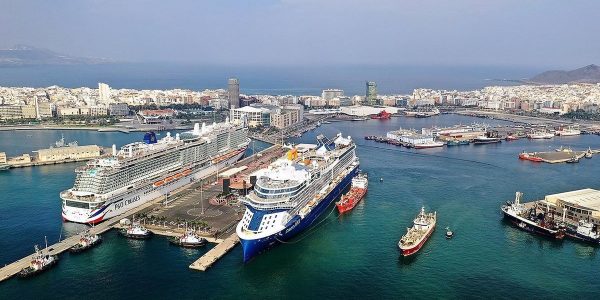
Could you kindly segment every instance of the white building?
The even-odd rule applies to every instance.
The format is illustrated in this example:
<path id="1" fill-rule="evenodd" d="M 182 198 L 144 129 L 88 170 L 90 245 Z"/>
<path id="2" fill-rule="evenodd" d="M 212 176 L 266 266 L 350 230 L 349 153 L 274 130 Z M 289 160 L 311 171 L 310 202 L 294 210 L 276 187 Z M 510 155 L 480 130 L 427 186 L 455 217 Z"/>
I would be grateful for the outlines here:
<path id="1" fill-rule="evenodd" d="M 234 124 L 241 124 L 245 115 L 249 127 L 270 126 L 270 116 L 271 112 L 269 108 L 258 106 L 246 106 L 241 108 L 234 108 L 230 109 L 230 121 Z"/>
<path id="2" fill-rule="evenodd" d="M 321 98 L 327 101 L 331 100 L 335 98 L 339 98 L 344 96 L 344 94 L 343 90 L 339 89 L 326 89 L 322 91 L 322 96 Z"/>
<path id="3" fill-rule="evenodd" d="M 99 83 L 98 86 L 99 86 L 98 91 L 99 89 L 99 101 L 103 103 L 107 103 L 110 102 L 111 96 L 111 90 L 109 85 L 104 83 Z"/>

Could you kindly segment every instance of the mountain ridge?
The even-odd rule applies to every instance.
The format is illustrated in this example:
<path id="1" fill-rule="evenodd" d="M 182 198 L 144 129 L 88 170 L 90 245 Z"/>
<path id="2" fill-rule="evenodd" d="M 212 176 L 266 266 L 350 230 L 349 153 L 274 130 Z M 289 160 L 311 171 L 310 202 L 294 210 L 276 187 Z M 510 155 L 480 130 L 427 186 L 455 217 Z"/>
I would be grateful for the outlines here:
<path id="1" fill-rule="evenodd" d="M 555 84 L 578 83 L 600 83 L 600 66 L 595 64 L 591 64 L 574 70 L 567 71 L 563 70 L 552 70 L 541 73 L 531 78 L 527 81 L 534 83 L 545 84 Z"/>
<path id="2" fill-rule="evenodd" d="M 115 62 L 113 60 L 104 58 L 97 58 L 72 56 L 56 52 L 46 49 L 23 44 L 19 44 L 7 49 L 0 49 L 0 67 L 13 66 L 40 65 L 67 65 L 90 64 L 102 64 Z"/>

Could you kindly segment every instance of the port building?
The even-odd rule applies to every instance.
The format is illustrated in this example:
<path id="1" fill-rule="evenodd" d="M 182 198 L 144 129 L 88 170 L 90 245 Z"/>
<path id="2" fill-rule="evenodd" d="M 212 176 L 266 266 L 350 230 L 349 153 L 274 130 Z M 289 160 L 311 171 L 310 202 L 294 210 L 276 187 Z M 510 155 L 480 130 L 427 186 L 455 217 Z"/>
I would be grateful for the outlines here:
<path id="1" fill-rule="evenodd" d="M 74 146 L 62 147 L 43 149 L 38 150 L 35 158 L 37 162 L 59 161 L 73 159 L 73 160 L 86 159 L 98 157 L 101 155 L 101 148 L 96 145 L 87 145 L 85 146 Z"/>
<path id="2" fill-rule="evenodd" d="M 562 216 L 565 211 L 565 220 L 570 223 L 576 223 L 581 219 L 591 222 L 596 225 L 600 225 L 600 191 L 593 189 L 588 188 L 584 189 L 556 194 L 548 195 L 542 200 L 538 201 L 538 207 L 543 210 L 561 216 Z"/>

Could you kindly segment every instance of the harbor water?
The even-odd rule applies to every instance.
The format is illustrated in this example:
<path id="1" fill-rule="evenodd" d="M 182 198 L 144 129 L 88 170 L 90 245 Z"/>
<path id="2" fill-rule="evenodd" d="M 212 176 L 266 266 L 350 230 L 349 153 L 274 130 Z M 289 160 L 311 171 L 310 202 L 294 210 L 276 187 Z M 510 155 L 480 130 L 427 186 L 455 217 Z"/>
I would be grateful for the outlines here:
<path id="1" fill-rule="evenodd" d="M 516 298 L 593 298 L 600 294 L 596 273 L 600 266 L 597 247 L 570 241 L 556 242 L 521 231 L 502 221 L 500 205 L 514 198 L 515 191 L 523 191 L 527 201 L 540 199 L 545 195 L 589 187 L 599 189 L 600 156 L 583 160 L 578 164 L 545 164 L 519 160 L 516 156 L 522 151 L 551 151 L 562 146 L 575 149 L 600 148 L 600 136 L 555 137 L 551 140 L 522 140 L 497 144 L 414 150 L 363 140 L 365 135 L 383 135 L 389 130 L 472 123 L 483 119 L 450 115 L 423 119 L 399 118 L 358 122 L 332 122 L 307 133 L 295 142 L 313 142 L 319 133 L 331 136 L 339 132 L 352 136 L 357 141 L 361 167 L 371 178 L 367 197 L 352 211 L 340 217 L 332 205 L 325 213 L 321 223 L 287 243 L 279 246 L 243 265 L 241 246 L 235 248 L 206 272 L 189 271 L 187 266 L 210 248 L 187 250 L 169 245 L 166 239 L 157 236 L 145 241 L 133 241 L 122 238 L 114 230 L 104 235 L 104 243 L 94 249 L 76 256 L 63 253 L 60 263 L 51 270 L 28 280 L 11 279 L 0 284 L 0 298 L 80 299 L 102 297 L 136 299 L 173 298 L 327 298 Z M 79 231 L 85 226 L 61 222 L 58 192 L 73 185 L 75 163 L 13 170 L 0 173 L 0 262 L 4 264 L 31 253 L 35 243 L 43 244 L 45 234 L 50 241 Z M 80 131 L 22 131 L 18 132 L 0 132 L 0 150 L 12 155 L 46 147 L 64 134 L 67 141 L 78 140 L 80 144 L 120 145 L 141 138 L 142 134 L 103 133 Z M 438 228 L 419 253 L 408 259 L 401 258 L 396 244 L 422 206 L 438 212 Z M 444 236 L 446 225 L 454 231 L 455 237 L 448 241 Z M 509 124 L 498 121 L 492 124 Z"/>

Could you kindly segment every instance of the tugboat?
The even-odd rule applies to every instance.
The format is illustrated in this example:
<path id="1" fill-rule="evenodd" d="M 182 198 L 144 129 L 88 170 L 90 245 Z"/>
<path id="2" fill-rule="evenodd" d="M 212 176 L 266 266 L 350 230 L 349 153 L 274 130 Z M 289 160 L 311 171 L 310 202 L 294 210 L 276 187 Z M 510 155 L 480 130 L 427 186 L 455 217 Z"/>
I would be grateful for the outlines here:
<path id="1" fill-rule="evenodd" d="M 368 178 L 366 174 L 361 173 L 352 179 L 351 188 L 347 194 L 343 195 L 340 201 L 336 202 L 336 206 L 340 214 L 353 209 L 359 201 L 363 198 L 367 191 L 368 185 Z"/>
<path id="2" fill-rule="evenodd" d="M 36 275 L 48 269 L 52 266 L 58 262 L 58 256 L 54 255 L 49 255 L 46 250 L 46 254 L 35 245 L 34 247 L 35 251 L 29 266 L 22 269 L 17 275 L 21 278 L 32 277 L 30 276 Z"/>
<path id="3" fill-rule="evenodd" d="M 424 207 L 422 207 L 420 212 L 414 220 L 413 223 L 413 227 L 407 229 L 407 233 L 401 238 L 398 244 L 403 256 L 409 256 L 419 251 L 435 229 L 436 223 L 436 212 L 430 213 L 425 213 Z"/>
<path id="4" fill-rule="evenodd" d="M 535 207 L 527 209 L 520 202 L 523 194 L 517 191 L 514 203 L 508 202 L 501 207 L 504 217 L 519 228 L 525 231 L 550 237 L 561 241 L 565 235 L 565 229 L 563 225 L 556 222 L 543 213 L 536 214 L 536 210 Z"/>
<path id="5" fill-rule="evenodd" d="M 207 243 L 207 240 L 197 235 L 193 230 L 189 229 L 188 228 L 184 234 L 178 237 L 174 237 L 168 240 L 171 244 L 187 248 L 195 248 L 203 246 Z"/>
<path id="6" fill-rule="evenodd" d="M 102 242 L 102 238 L 98 235 L 96 234 L 92 235 L 86 232 L 81 237 L 79 242 L 68 250 L 71 253 L 78 253 L 82 252 L 99 244 Z"/>
<path id="7" fill-rule="evenodd" d="M 579 163 L 579 158 L 576 156 L 571 157 L 568 161 L 567 159 L 566 163 Z"/>
<path id="8" fill-rule="evenodd" d="M 598 245 L 600 242 L 600 234 L 595 227 L 593 223 L 588 222 L 584 220 L 579 220 L 577 227 L 573 228 L 567 227 L 567 236 L 577 240 L 586 242 Z"/>
<path id="9" fill-rule="evenodd" d="M 591 148 L 590 148 L 586 151 L 585 156 L 586 157 L 584 158 L 589 159 L 593 157 L 593 151 L 592 153 Z"/>
<path id="10" fill-rule="evenodd" d="M 447 239 L 451 239 L 453 237 L 453 233 L 448 226 L 447 228 L 446 226 L 446 233 L 445 235 Z"/>
<path id="11" fill-rule="evenodd" d="M 131 225 L 130 227 L 126 229 L 122 229 L 121 232 L 122 235 L 128 238 L 137 239 L 145 239 L 149 238 L 152 234 L 150 231 L 143 226 L 138 223 Z"/>

